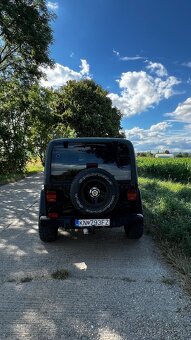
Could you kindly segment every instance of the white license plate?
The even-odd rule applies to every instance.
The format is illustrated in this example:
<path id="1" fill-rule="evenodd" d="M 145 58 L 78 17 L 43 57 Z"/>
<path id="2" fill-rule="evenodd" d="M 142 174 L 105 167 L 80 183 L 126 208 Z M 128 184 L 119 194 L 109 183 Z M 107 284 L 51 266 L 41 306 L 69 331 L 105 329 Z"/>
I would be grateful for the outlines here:
<path id="1" fill-rule="evenodd" d="M 79 228 L 86 227 L 92 227 L 96 226 L 94 227 L 103 226 L 110 226 L 110 219 L 76 219 L 75 222 L 75 226 Z"/>

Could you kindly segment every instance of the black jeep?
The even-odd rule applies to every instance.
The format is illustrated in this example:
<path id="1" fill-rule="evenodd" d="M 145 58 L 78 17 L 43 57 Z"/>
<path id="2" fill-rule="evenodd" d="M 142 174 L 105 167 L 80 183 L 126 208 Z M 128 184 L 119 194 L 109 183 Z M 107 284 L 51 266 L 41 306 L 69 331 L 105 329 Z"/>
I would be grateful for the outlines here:
<path id="1" fill-rule="evenodd" d="M 53 241 L 57 239 L 58 231 L 59 226 L 65 229 L 84 229 L 84 231 L 106 227 L 110 228 L 124 226 L 125 232 L 128 238 L 133 239 L 137 239 L 141 237 L 143 233 L 143 215 L 140 192 L 138 186 L 137 173 L 134 150 L 131 142 L 127 140 L 119 138 L 87 138 L 65 139 L 51 140 L 48 146 L 46 156 L 44 180 L 44 187 L 41 193 L 40 199 L 39 220 L 39 230 L 40 240 L 48 242 Z"/>

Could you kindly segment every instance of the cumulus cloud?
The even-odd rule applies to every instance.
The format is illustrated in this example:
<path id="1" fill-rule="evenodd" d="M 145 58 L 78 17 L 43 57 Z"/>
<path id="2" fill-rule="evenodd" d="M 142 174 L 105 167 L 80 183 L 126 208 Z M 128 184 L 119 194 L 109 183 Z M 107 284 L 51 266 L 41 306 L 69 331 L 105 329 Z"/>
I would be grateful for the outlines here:
<path id="1" fill-rule="evenodd" d="M 158 150 L 163 151 L 166 149 L 170 150 L 172 152 L 188 151 L 189 153 L 191 150 L 191 135 L 189 130 L 185 128 L 186 129 L 173 130 L 171 129 L 172 125 L 171 123 L 165 121 L 157 124 L 153 125 L 148 129 L 143 129 L 139 127 L 135 127 L 129 130 L 125 130 L 126 137 L 133 142 L 136 151 L 150 151 L 157 152 Z"/>
<path id="2" fill-rule="evenodd" d="M 183 102 L 178 104 L 177 108 L 173 112 L 169 113 L 166 113 L 165 116 L 173 117 L 174 120 L 187 123 L 191 123 L 191 97 L 189 97 Z"/>
<path id="3" fill-rule="evenodd" d="M 73 70 L 66 66 L 56 63 L 53 69 L 49 67 L 47 68 L 42 68 L 42 70 L 46 77 L 46 79 L 41 79 L 41 85 L 45 87 L 57 87 L 65 85 L 67 81 L 72 80 L 79 80 L 83 78 L 90 78 L 89 71 L 89 65 L 85 59 L 81 59 L 80 71 L 78 72 Z"/>
<path id="4" fill-rule="evenodd" d="M 163 79 L 159 77 L 154 77 L 144 71 L 135 71 L 129 72 L 122 73 L 121 78 L 117 81 L 121 90 L 120 95 L 111 92 L 108 96 L 112 101 L 113 105 L 120 109 L 122 113 L 126 116 L 131 116 L 140 113 L 157 104 L 162 100 L 170 97 L 174 94 L 173 89 L 174 86 L 180 83 L 176 77 L 172 76 L 167 77 Z"/>
<path id="5" fill-rule="evenodd" d="M 159 138 L 164 135 L 164 132 L 169 128 L 171 124 L 168 122 L 164 121 L 157 124 L 153 125 L 148 129 L 144 129 L 137 127 L 135 127 L 129 130 L 125 130 L 126 137 L 130 139 L 141 140 L 145 140 Z"/>
<path id="6" fill-rule="evenodd" d="M 54 2 L 48 1 L 47 6 L 50 10 L 56 11 L 57 10 L 59 6 L 57 2 Z"/>
<path id="7" fill-rule="evenodd" d="M 160 77 L 164 77 L 168 76 L 168 73 L 166 69 L 161 63 L 157 63 L 155 62 L 156 63 L 149 61 L 147 61 L 148 64 L 146 68 L 152 73 L 154 73 L 158 76 Z"/>

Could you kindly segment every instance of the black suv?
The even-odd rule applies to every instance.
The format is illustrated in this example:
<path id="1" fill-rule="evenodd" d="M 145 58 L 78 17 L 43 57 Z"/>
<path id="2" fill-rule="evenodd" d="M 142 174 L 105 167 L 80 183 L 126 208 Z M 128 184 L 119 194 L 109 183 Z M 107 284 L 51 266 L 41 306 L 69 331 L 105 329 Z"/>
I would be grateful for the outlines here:
<path id="1" fill-rule="evenodd" d="M 138 186 L 137 173 L 135 157 L 133 146 L 131 142 L 127 140 L 119 138 L 87 138 L 65 139 L 51 140 L 48 146 L 46 156 L 44 180 L 44 187 L 41 193 L 40 199 L 39 224 L 39 234 L 42 241 L 49 242 L 57 239 L 58 231 L 59 226 L 65 229 L 80 229 L 93 230 L 99 228 L 106 227 L 110 228 L 124 226 L 125 232 L 128 238 L 133 239 L 137 239 L 141 237 L 143 233 L 143 216 L 140 192 Z"/>

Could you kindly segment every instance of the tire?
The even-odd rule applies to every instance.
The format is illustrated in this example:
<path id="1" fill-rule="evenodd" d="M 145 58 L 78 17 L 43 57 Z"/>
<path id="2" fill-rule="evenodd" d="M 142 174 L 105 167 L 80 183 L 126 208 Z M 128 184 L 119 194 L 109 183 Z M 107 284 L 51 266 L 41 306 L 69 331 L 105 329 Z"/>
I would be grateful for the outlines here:
<path id="1" fill-rule="evenodd" d="M 87 169 L 83 170 L 76 175 L 71 185 L 70 192 L 70 198 L 73 205 L 78 211 L 85 215 L 100 215 L 105 214 L 113 210 L 116 205 L 118 201 L 119 195 L 119 190 L 118 185 L 115 179 L 111 174 L 106 171 L 102 169 L 97 168 L 95 169 Z"/>
<path id="2" fill-rule="evenodd" d="M 41 241 L 46 242 L 52 242 L 57 240 L 58 236 L 58 229 L 53 227 L 46 226 L 42 226 L 40 220 L 39 221 L 39 236 L 41 240 Z"/>
<path id="3" fill-rule="evenodd" d="M 144 231 L 144 227 L 142 223 L 138 223 L 140 224 L 129 224 L 125 226 L 124 227 L 125 233 L 128 239 L 140 239 L 142 236 Z"/>

